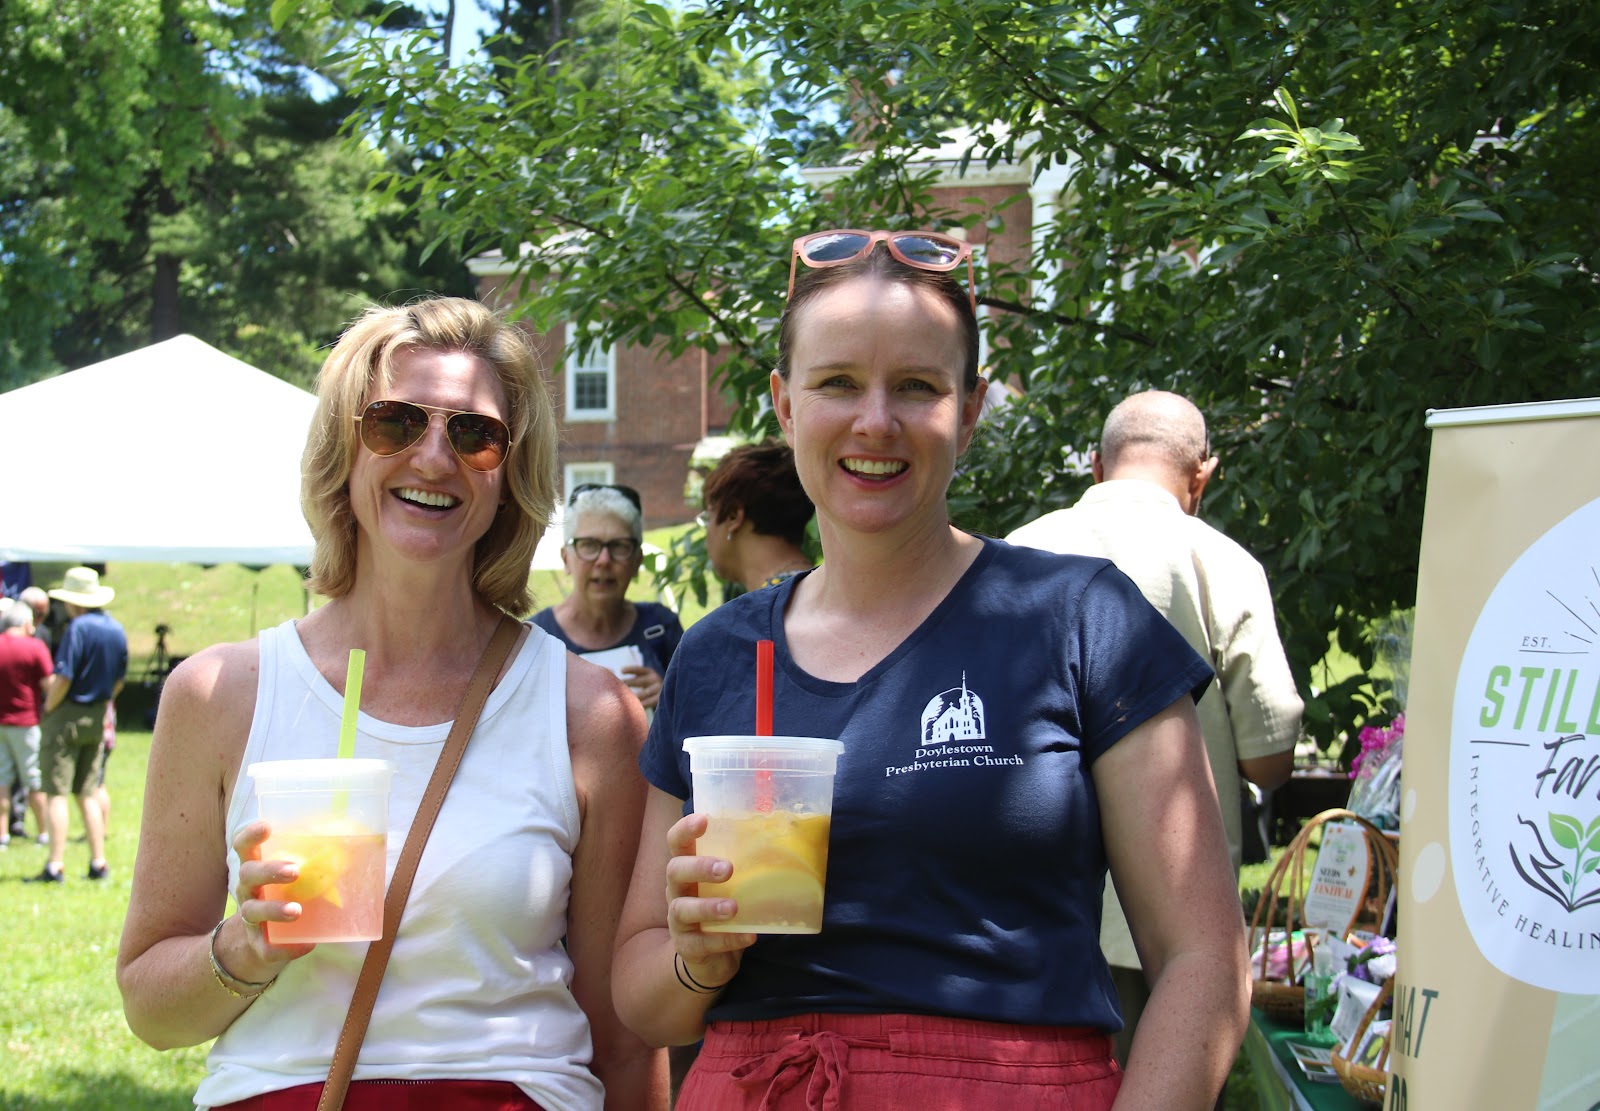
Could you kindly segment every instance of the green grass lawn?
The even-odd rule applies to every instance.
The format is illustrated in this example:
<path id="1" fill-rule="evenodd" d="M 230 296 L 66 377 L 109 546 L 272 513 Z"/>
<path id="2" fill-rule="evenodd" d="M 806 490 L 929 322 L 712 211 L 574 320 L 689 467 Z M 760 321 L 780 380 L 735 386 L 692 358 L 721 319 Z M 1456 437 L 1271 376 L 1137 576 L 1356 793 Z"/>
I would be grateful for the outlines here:
<path id="1" fill-rule="evenodd" d="M 212 643 L 248 638 L 256 630 L 306 612 L 307 599 L 292 568 L 273 566 L 257 572 L 231 565 L 203 568 L 192 565 L 113 563 L 104 579 L 119 592 L 110 610 L 124 625 L 130 638 L 130 692 L 124 702 L 118 746 L 107 771 L 113 805 L 107 854 L 112 876 L 102 883 L 86 881 L 87 847 L 77 841 L 68 845 L 65 885 L 34 885 L 21 882 L 44 867 L 45 849 L 18 838 L 0 857 L 0 914 L 5 940 L 0 989 L 0 1030 L 5 1054 L 0 1069 L 0 1111 L 150 1111 L 187 1108 L 204 1071 L 205 1046 L 159 1053 L 138 1041 L 126 1027 L 114 978 L 115 956 L 127 903 L 142 807 L 145 770 L 151 737 L 142 727 L 137 685 L 148 666 L 157 624 L 168 625 L 167 648 L 175 656 L 186 656 Z M 1254 1086 L 1242 1057 L 1228 1083 L 1224 1105 L 1229 1111 L 1251 1111 L 1256 1105 Z M 540 571 L 533 585 L 540 604 L 553 604 L 567 589 L 564 574 Z M 48 587 L 59 583 L 64 564 L 34 564 L 35 580 Z M 1242 889 L 1262 887 L 1271 864 L 1246 868 Z M 687 627 L 705 611 L 689 597 L 680 612 Z M 646 575 L 629 596 L 656 597 Z M 671 537 L 652 533 L 651 541 L 666 547 Z M 70 833 L 79 835 L 82 825 L 74 811 Z"/>
<path id="2" fill-rule="evenodd" d="M 107 771 L 113 810 L 106 856 L 112 873 L 107 881 L 87 882 L 88 849 L 83 843 L 70 842 L 66 854 L 67 881 L 61 885 L 25 884 L 22 880 L 42 870 L 47 850 L 14 837 L 11 849 L 0 854 L 0 912 L 5 939 L 0 991 L 0 1029 L 5 1059 L 0 1068 L 0 1111 L 152 1111 L 187 1107 L 203 1072 L 204 1048 L 158 1053 L 136 1039 L 125 1023 L 115 982 L 115 957 L 127 904 L 141 812 L 149 733 L 123 730 Z M 82 832 L 77 813 L 72 814 L 71 837 Z"/>

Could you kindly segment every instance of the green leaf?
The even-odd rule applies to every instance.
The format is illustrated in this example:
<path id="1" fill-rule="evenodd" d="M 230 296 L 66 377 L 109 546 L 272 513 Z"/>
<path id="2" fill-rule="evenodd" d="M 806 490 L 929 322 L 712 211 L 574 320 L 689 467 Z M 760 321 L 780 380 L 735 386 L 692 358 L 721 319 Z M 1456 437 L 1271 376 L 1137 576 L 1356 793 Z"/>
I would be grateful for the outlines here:
<path id="1" fill-rule="evenodd" d="M 1583 839 L 1583 827 L 1577 819 L 1570 816 L 1553 813 L 1548 814 L 1548 824 L 1552 837 L 1560 847 L 1575 851 Z"/>
<path id="2" fill-rule="evenodd" d="M 282 30 L 300 6 L 299 0 L 272 0 L 270 11 L 270 21 L 274 30 Z"/>
<path id="3" fill-rule="evenodd" d="M 1274 100 L 1285 114 L 1298 126 L 1298 113 L 1294 98 L 1285 87 L 1281 86 L 1274 89 L 1273 96 Z"/>

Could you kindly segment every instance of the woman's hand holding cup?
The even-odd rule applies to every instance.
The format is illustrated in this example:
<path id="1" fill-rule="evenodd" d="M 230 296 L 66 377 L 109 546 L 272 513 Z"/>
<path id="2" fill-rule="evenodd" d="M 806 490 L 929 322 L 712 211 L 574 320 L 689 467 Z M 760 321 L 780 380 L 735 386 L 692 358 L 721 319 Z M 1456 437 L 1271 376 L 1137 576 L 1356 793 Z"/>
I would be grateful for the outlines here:
<path id="1" fill-rule="evenodd" d="M 245 980 L 267 980 L 275 977 L 285 964 L 310 952 L 315 944 L 274 944 L 267 940 L 262 924 L 267 921 L 292 922 L 299 918 L 302 910 L 299 903 L 263 898 L 263 887 L 290 883 L 299 877 L 299 865 L 291 860 L 262 860 L 261 848 L 272 832 L 267 822 L 258 820 L 243 827 L 235 837 L 233 845 L 240 862 L 235 896 L 250 952 L 238 962 L 249 967 L 237 968 L 230 962 L 227 970 L 237 978 Z"/>
<path id="2" fill-rule="evenodd" d="M 696 841 L 706 831 L 707 819 L 704 814 L 690 814 L 679 820 L 668 830 L 667 843 L 671 855 L 666 868 L 667 923 L 675 946 L 693 978 L 700 983 L 721 986 L 733 978 L 741 964 L 743 951 L 756 942 L 755 933 L 707 933 L 702 928 L 703 924 L 724 921 L 733 917 L 737 908 L 735 901 L 727 897 L 703 898 L 698 895 L 698 883 L 721 883 L 730 877 L 732 865 L 722 858 L 695 855 Z"/>

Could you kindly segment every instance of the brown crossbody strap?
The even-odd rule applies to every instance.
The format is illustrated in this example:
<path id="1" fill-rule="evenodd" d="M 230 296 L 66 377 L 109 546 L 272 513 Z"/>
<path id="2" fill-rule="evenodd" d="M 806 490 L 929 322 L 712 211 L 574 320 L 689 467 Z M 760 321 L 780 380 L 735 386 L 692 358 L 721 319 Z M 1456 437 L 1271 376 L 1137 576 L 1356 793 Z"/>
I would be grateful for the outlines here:
<path id="1" fill-rule="evenodd" d="M 521 624 L 504 614 L 478 664 L 415 815 L 385 895 L 383 937 L 370 944 L 317 1106 L 318 1111 L 338 1111 L 342 1106 L 396 935 L 422 851 L 494 682 L 516 642 Z"/>

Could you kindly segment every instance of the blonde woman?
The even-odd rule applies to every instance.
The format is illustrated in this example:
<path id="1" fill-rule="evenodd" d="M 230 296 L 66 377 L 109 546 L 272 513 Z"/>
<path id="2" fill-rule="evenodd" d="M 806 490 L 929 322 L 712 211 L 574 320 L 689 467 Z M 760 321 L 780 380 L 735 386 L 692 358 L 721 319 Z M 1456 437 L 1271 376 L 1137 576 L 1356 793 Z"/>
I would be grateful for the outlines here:
<path id="1" fill-rule="evenodd" d="M 295 920 L 301 906 L 264 897 L 263 886 L 293 879 L 296 865 L 261 855 L 268 832 L 244 768 L 254 761 L 332 754 L 349 650 L 367 652 L 356 755 L 391 760 L 397 768 L 390 809 L 390 870 L 475 664 L 503 615 L 527 612 L 530 557 L 553 504 L 556 430 L 549 395 L 523 337 L 477 301 L 444 298 L 369 312 L 353 323 L 325 361 L 303 467 L 303 504 L 317 542 L 309 586 L 329 600 L 314 612 L 243 643 L 215 646 L 185 661 L 168 679 L 152 745 L 144 824 L 117 971 L 131 1029 L 158 1049 L 217 1039 L 195 1101 L 203 1108 L 314 1108 L 366 948 L 365 944 L 271 944 L 261 925 Z M 525 627 L 489 698 L 427 843 L 344 1107 L 391 1107 L 402 1091 L 420 1107 L 584 1111 L 665 1107 L 665 1060 L 619 1024 L 610 1000 L 610 955 L 639 820 L 644 785 L 632 768 L 645 726 L 637 701 L 608 672 L 573 658 L 552 637 Z"/>

